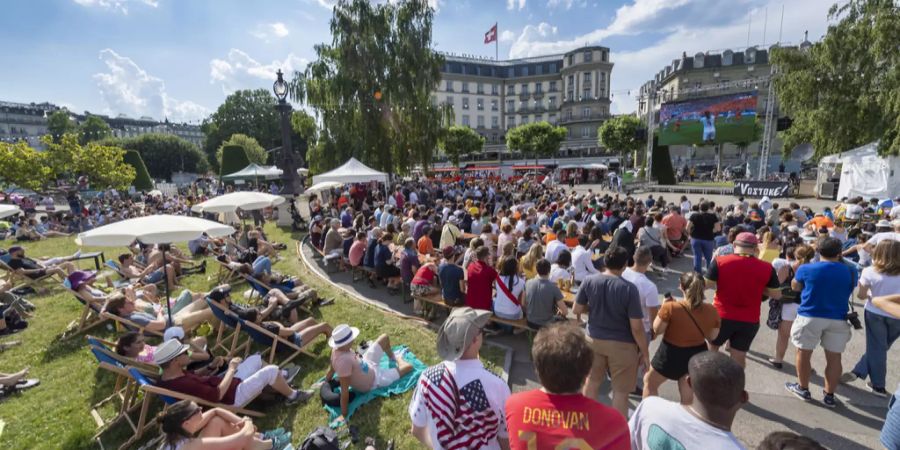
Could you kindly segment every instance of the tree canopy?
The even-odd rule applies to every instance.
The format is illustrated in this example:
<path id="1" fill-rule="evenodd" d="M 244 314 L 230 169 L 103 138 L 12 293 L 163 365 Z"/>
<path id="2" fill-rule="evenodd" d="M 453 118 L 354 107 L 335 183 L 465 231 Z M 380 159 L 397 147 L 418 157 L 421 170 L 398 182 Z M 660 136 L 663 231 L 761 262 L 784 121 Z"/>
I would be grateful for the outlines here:
<path id="1" fill-rule="evenodd" d="M 216 154 L 217 165 L 221 166 L 222 162 L 222 158 L 223 148 L 227 146 L 238 146 L 243 148 L 246 156 L 250 163 L 254 163 L 265 166 L 268 156 L 265 149 L 252 137 L 239 133 L 233 135 L 218 148 Z"/>
<path id="2" fill-rule="evenodd" d="M 394 2 L 374 3 L 364 0 L 340 0 L 334 7 L 330 27 L 332 41 L 315 46 L 316 58 L 304 71 L 295 73 L 291 83 L 291 96 L 296 101 L 310 106 L 319 118 L 322 127 L 315 146 L 309 150 L 310 166 L 319 171 L 332 168 L 353 156 L 378 169 L 403 173 L 416 164 L 430 165 L 441 131 L 442 107 L 431 103 L 431 92 L 439 80 L 443 58 L 432 49 L 433 10 L 423 0 L 403 0 Z"/>
<path id="3" fill-rule="evenodd" d="M 817 158 L 830 154 L 838 153 L 880 139 L 879 153 L 900 155 L 900 54 L 897 43 L 900 32 L 900 7 L 892 0 L 851 0 L 831 7 L 829 14 L 830 27 L 823 39 L 807 48 L 777 48 L 772 53 L 772 62 L 779 72 L 774 83 L 782 112 L 793 119 L 792 127 L 781 133 L 786 151 L 802 143 L 812 143 Z"/>
<path id="4" fill-rule="evenodd" d="M 598 129 L 598 143 L 608 149 L 624 156 L 637 151 L 646 143 L 642 140 L 638 139 L 637 132 L 642 127 L 640 119 L 632 115 L 621 115 L 612 118 L 604 122 Z M 636 166 L 638 159 L 635 154 L 634 162 Z"/>
<path id="5" fill-rule="evenodd" d="M 153 182 L 139 153 L 134 150 L 127 150 L 124 157 L 124 161 L 135 169 L 136 174 L 133 183 L 136 190 L 141 191 L 148 191 L 153 189 Z"/>
<path id="6" fill-rule="evenodd" d="M 48 117 L 47 124 L 48 132 L 56 141 L 64 134 L 74 132 L 77 130 L 77 126 L 70 118 L 68 111 L 64 110 L 57 110 Z"/>
<path id="7" fill-rule="evenodd" d="M 534 123 L 523 124 L 508 131 L 506 135 L 507 146 L 510 150 L 522 152 L 523 156 L 529 155 L 535 158 L 542 157 L 553 157 L 558 151 L 561 144 L 567 137 L 567 129 L 564 127 L 555 127 L 546 122 L 532 122 Z"/>
<path id="8" fill-rule="evenodd" d="M 100 142 L 105 145 L 110 145 L 136 151 L 141 157 L 150 176 L 154 178 L 170 180 L 173 172 L 179 171 L 203 174 L 209 170 L 209 166 L 204 155 L 197 146 L 184 139 L 174 135 L 155 133 L 151 133 L 129 138 L 109 138 Z"/>
<path id="9" fill-rule="evenodd" d="M 299 137 L 298 141 L 293 143 L 295 147 L 300 149 L 303 160 L 308 166 L 308 156 L 310 149 L 315 148 L 318 138 L 317 127 L 315 118 L 302 110 L 297 111 L 293 111 L 291 118 L 291 124 L 295 135 Z"/>
<path id="10" fill-rule="evenodd" d="M 209 163 L 215 168 L 219 166 L 218 150 L 222 144 L 236 134 L 243 134 L 253 138 L 265 149 L 271 149 L 281 144 L 280 116 L 276 108 L 276 99 L 270 91 L 265 89 L 239 90 L 229 95 L 224 102 L 201 126 L 206 138 L 204 147 Z"/>
<path id="11" fill-rule="evenodd" d="M 440 141 L 440 146 L 444 153 L 454 166 L 459 166 L 460 155 L 469 154 L 480 153 L 484 145 L 485 139 L 469 127 L 465 126 L 451 126 L 443 135 Z"/>
<path id="12" fill-rule="evenodd" d="M 222 148 L 222 163 L 220 167 L 220 177 L 231 174 L 247 167 L 250 163 L 245 151 L 244 148 L 238 145 L 227 145 Z"/>
<path id="13" fill-rule="evenodd" d="M 79 142 L 83 145 L 89 142 L 98 141 L 111 136 L 111 128 L 101 117 L 90 115 L 78 126 L 79 138 Z"/>

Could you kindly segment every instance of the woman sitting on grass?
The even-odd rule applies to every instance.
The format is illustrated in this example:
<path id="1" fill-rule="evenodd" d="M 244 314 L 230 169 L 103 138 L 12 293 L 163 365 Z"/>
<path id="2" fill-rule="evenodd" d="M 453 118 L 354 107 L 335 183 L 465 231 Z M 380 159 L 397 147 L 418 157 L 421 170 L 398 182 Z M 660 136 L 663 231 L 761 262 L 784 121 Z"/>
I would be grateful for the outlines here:
<path id="1" fill-rule="evenodd" d="M 183 399 L 162 412 L 158 418 L 165 441 L 165 450 L 202 450 L 225 449 L 264 450 L 272 449 L 279 450 L 289 446 L 292 434 L 279 429 L 257 434 L 255 426 L 250 418 L 242 418 L 222 408 L 213 408 L 204 412 L 196 403 Z"/>

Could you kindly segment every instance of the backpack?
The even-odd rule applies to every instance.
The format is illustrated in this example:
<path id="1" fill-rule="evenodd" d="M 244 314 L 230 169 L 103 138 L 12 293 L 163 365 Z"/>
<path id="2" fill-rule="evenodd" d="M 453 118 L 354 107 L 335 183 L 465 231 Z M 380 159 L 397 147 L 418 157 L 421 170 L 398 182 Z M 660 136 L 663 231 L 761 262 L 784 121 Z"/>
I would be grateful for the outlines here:
<path id="1" fill-rule="evenodd" d="M 331 429 L 327 427 L 316 427 L 304 440 L 298 450 L 340 450 L 337 434 Z"/>

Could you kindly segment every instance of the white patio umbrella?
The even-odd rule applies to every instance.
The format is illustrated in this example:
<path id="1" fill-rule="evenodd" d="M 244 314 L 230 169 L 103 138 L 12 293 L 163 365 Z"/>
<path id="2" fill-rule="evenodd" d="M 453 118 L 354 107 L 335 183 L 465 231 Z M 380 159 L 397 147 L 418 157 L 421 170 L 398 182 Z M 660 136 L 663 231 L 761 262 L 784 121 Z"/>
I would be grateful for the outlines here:
<path id="1" fill-rule="evenodd" d="M 243 210 L 254 210 L 277 206 L 285 202 L 284 197 L 269 194 L 260 192 L 248 191 L 242 192 L 235 192 L 216 197 L 196 205 L 191 208 L 193 212 L 214 213 L 232 213 L 239 208 Z"/>
<path id="2" fill-rule="evenodd" d="M 211 237 L 220 237 L 230 235 L 236 231 L 233 227 L 216 222 L 194 217 L 169 215 L 151 215 L 117 222 L 107 225 L 79 234 L 75 241 L 79 246 L 105 246 L 110 247 L 127 246 L 136 241 L 146 244 L 169 244 L 177 242 L 184 242 L 199 238 L 205 232 Z M 166 257 L 163 251 L 163 271 L 166 282 L 166 291 L 167 305 L 169 305 L 170 296 L 168 279 L 165 275 L 166 271 Z M 172 323 L 171 309 L 167 308 L 169 315 L 169 323 Z"/>
<path id="3" fill-rule="evenodd" d="M 323 190 L 331 189 L 341 187 L 344 183 L 330 181 L 323 182 L 317 183 L 312 186 L 305 191 L 310 192 L 317 192 Z"/>
<path id="4" fill-rule="evenodd" d="M 14 205 L 4 204 L 0 204 L 0 218 L 3 218 L 16 215 L 22 212 L 18 206 Z"/>

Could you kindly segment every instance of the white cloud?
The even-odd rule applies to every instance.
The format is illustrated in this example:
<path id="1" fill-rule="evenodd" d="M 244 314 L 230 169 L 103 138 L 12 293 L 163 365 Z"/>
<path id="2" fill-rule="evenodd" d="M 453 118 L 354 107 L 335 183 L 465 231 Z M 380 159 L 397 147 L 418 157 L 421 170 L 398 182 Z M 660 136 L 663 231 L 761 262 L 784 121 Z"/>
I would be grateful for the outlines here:
<path id="1" fill-rule="evenodd" d="M 123 14 L 128 14 L 128 5 L 137 3 L 156 8 L 159 4 L 158 0 L 72 0 L 76 3 L 85 7 L 96 7 L 120 12 Z"/>
<path id="2" fill-rule="evenodd" d="M 525 8 L 526 4 L 526 0 L 507 0 L 507 10 L 514 10 L 516 9 L 521 10 Z"/>
<path id="3" fill-rule="evenodd" d="M 129 58 L 120 55 L 111 49 L 103 49 L 98 57 L 106 66 L 107 71 L 96 73 L 93 77 L 97 84 L 101 97 L 107 106 L 106 113 L 113 115 L 123 113 L 134 117 L 149 116 L 159 120 L 166 118 L 176 122 L 200 119 L 211 112 L 206 108 L 191 101 L 181 101 L 169 96 L 163 80 L 148 73 Z"/>
<path id="4" fill-rule="evenodd" d="M 308 61 L 291 53 L 282 61 L 275 60 L 268 64 L 260 63 L 242 50 L 232 48 L 228 53 L 225 59 L 214 59 L 210 61 L 210 69 L 211 83 L 219 83 L 224 93 L 228 94 L 239 89 L 265 87 L 269 87 L 274 80 L 276 70 L 281 69 L 289 78 L 294 71 L 303 70 Z"/>
<path id="5" fill-rule="evenodd" d="M 516 35 L 513 31 L 507 30 L 505 30 L 500 33 L 499 38 L 500 42 L 511 42 L 515 40 L 516 39 Z"/>
<path id="6" fill-rule="evenodd" d="M 257 38 L 267 42 L 274 40 L 283 38 L 289 35 L 290 32 L 286 25 L 282 22 L 276 22 L 272 23 L 267 23 L 259 24 L 250 34 Z"/>
<path id="7" fill-rule="evenodd" d="M 576 0 L 547 0 L 547 8 L 555 8 L 562 7 L 567 10 L 571 9 L 576 3 Z M 586 6 L 586 2 L 587 1 L 583 0 L 577 3 L 578 5 L 582 7 Z"/>

